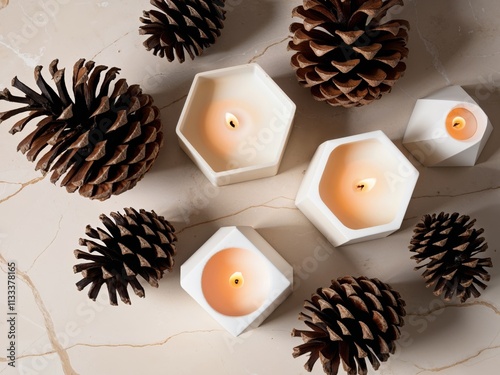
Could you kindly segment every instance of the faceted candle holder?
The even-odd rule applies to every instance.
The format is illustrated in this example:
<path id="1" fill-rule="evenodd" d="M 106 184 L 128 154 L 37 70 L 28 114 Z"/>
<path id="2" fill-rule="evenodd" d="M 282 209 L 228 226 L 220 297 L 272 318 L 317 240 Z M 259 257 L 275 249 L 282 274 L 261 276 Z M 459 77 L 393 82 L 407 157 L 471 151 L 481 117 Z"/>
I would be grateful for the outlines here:
<path id="1" fill-rule="evenodd" d="M 237 336 L 249 328 L 259 326 L 286 298 L 292 292 L 293 282 L 293 268 L 251 227 L 233 227 L 222 227 L 181 266 L 181 286 L 187 292 L 220 324 L 233 335 Z"/>
<path id="2" fill-rule="evenodd" d="M 260 66 L 254 63 L 196 74 L 176 129 L 181 147 L 213 184 L 219 186 L 276 175 L 289 137 L 296 106 Z"/>
<path id="3" fill-rule="evenodd" d="M 384 237 L 399 229 L 418 178 L 419 173 L 385 134 L 381 130 L 328 141 L 319 146 L 308 168 L 298 192 L 295 203 L 302 212 L 333 245 L 337 246 Z"/>
<path id="4" fill-rule="evenodd" d="M 425 166 L 474 166 L 493 129 L 488 117 L 475 101 L 459 86 L 450 86 L 422 99 L 418 100 L 409 121 L 403 141 L 404 145 L 413 156 Z"/>

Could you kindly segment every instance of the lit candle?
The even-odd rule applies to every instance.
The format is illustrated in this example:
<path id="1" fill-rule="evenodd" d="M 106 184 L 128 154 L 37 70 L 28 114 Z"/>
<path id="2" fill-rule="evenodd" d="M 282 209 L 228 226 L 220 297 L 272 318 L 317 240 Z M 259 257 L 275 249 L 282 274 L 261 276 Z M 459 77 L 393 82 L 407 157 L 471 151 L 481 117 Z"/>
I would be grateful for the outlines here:
<path id="1" fill-rule="evenodd" d="M 434 166 L 473 166 L 484 148 L 493 128 L 486 114 L 476 102 L 459 86 L 449 86 L 417 101 L 410 118 L 403 140 L 403 144 L 414 157 L 425 166 L 429 167 Z"/>
<path id="2" fill-rule="evenodd" d="M 232 287 L 236 288 L 240 288 L 243 286 L 244 282 L 244 278 L 242 273 L 240 272 L 234 272 L 229 279 L 229 283 Z"/>
<path id="3" fill-rule="evenodd" d="M 275 175 L 278 170 L 290 132 L 296 106 L 267 74 L 256 63 L 196 74 L 176 129 L 180 144 L 184 150 L 213 184 L 222 185 Z"/>
<path id="4" fill-rule="evenodd" d="M 258 326 L 291 292 L 293 279 L 293 269 L 252 227 L 225 227 L 220 229 L 190 258 L 181 267 L 181 286 L 215 319 L 231 333 L 236 336 L 250 327 Z"/>
<path id="5" fill-rule="evenodd" d="M 446 125 L 446 129 L 449 135 L 453 138 L 457 140 L 462 141 L 468 140 L 473 137 L 477 130 L 477 121 L 473 113 L 465 108 L 459 107 L 450 111 L 447 116 L 445 121 Z"/>
<path id="6" fill-rule="evenodd" d="M 307 171 L 296 198 L 296 205 L 311 221 L 335 246 L 386 236 L 399 228 L 418 177 L 418 172 L 390 140 L 381 131 L 377 131 L 326 142 L 319 147 Z"/>
<path id="7" fill-rule="evenodd" d="M 250 104 L 241 100 L 230 99 L 226 100 L 221 100 L 212 103 L 200 111 L 201 117 L 199 121 L 199 132 L 197 142 L 203 142 L 202 154 L 206 155 L 206 159 L 213 167 L 215 171 L 222 171 L 238 164 L 239 163 L 243 166 L 247 162 L 261 162 L 265 159 L 265 155 L 253 155 L 253 160 L 250 160 L 250 153 L 245 149 L 250 147 L 252 140 L 257 139 L 257 134 L 259 127 L 255 125 L 263 123 L 262 116 L 257 109 Z M 242 162 L 240 153 L 249 153 Z"/>
<path id="8" fill-rule="evenodd" d="M 264 302 L 269 294 L 270 282 L 265 259 L 254 252 L 240 248 L 228 248 L 221 250 L 212 256 L 204 267 L 201 284 L 203 293 L 209 305 L 221 314 L 229 316 L 242 316 L 253 312 L 259 308 Z M 245 274 L 245 280 L 243 280 L 242 274 Z"/>

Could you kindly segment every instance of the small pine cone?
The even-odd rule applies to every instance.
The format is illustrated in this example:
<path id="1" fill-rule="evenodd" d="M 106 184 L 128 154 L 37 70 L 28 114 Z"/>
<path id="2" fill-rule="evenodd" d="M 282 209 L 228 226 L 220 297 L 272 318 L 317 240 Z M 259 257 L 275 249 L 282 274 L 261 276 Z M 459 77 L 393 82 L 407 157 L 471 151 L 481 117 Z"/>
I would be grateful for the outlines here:
<path id="1" fill-rule="evenodd" d="M 300 84 L 305 87 L 310 87 L 312 95 L 316 100 L 325 101 L 333 106 L 354 107 L 368 104 L 389 92 L 394 84 L 404 73 L 406 66 L 403 61 L 408 55 L 407 45 L 409 22 L 401 20 L 382 21 L 390 9 L 397 5 L 403 5 L 403 0 L 304 0 L 302 5 L 293 9 L 293 16 L 303 18 L 303 23 L 292 23 L 289 30 L 294 34 L 287 48 L 296 52 L 292 57 L 291 63 Z"/>
<path id="2" fill-rule="evenodd" d="M 377 279 L 345 277 L 333 281 L 330 287 L 318 289 L 311 299 L 306 301 L 304 307 L 309 313 L 301 313 L 299 317 L 311 330 L 307 331 L 293 329 L 292 336 L 301 337 L 305 343 L 294 348 L 293 353 L 294 358 L 310 352 L 309 359 L 304 366 L 306 370 L 310 372 L 319 357 L 325 373 L 329 375 L 337 375 L 340 362 L 349 375 L 365 375 L 368 371 L 366 361 L 366 357 L 376 371 L 379 367 L 380 361 L 385 362 L 396 349 L 395 342 L 400 336 L 400 329 L 404 324 L 403 318 L 406 314 L 404 307 L 405 303 L 398 292 L 394 291 L 390 286 Z"/>
<path id="3" fill-rule="evenodd" d="M 86 227 L 86 235 L 94 239 L 100 240 L 101 243 L 81 238 L 79 242 L 81 246 L 86 246 L 88 251 L 74 250 L 76 259 L 84 259 L 92 262 L 76 264 L 73 269 L 75 273 L 81 272 L 83 277 L 77 284 L 78 290 L 83 290 L 87 285 L 92 284 L 88 294 L 89 298 L 95 301 L 101 287 L 105 283 L 107 287 L 111 305 L 117 305 L 117 291 L 123 303 L 131 304 L 127 289 L 128 283 L 139 297 L 145 297 L 145 291 L 137 279 L 138 274 L 153 287 L 158 287 L 158 280 L 162 278 L 164 271 L 171 271 L 173 267 L 176 253 L 175 243 L 177 239 L 172 225 L 163 217 L 158 215 L 153 211 L 149 212 L 144 210 L 137 211 L 131 208 L 125 208 L 125 215 L 112 212 L 110 215 L 115 221 L 102 214 L 100 219 L 109 232 L 99 228 Z M 91 254 L 96 252 L 102 255 Z"/>
<path id="4" fill-rule="evenodd" d="M 128 86 L 125 79 L 118 80 L 111 91 L 110 85 L 121 69 L 114 67 L 110 69 L 101 65 L 96 66 L 93 61 L 78 60 L 73 69 L 73 97 L 71 97 L 65 84 L 64 69 L 57 69 L 57 58 L 49 65 L 49 71 L 55 83 L 57 93 L 42 77 L 40 65 L 35 68 L 35 81 L 41 92 L 37 93 L 25 85 L 15 77 L 11 85 L 24 93 L 24 97 L 12 95 L 7 88 L 0 92 L 0 100 L 23 104 L 25 106 L 0 113 L 0 122 L 16 115 L 29 111 L 28 115 L 14 124 L 9 133 L 21 132 L 30 121 L 40 117 L 35 129 L 19 143 L 18 150 L 26 154 L 28 160 L 33 161 L 41 154 L 35 168 L 45 174 L 52 170 L 51 182 L 54 183 L 63 177 L 61 186 L 65 186 L 68 192 L 78 191 L 82 196 L 94 199 L 105 200 L 113 194 L 119 194 L 134 187 L 137 183 L 152 166 L 163 143 L 162 125 L 158 108 L 154 106 L 152 97 L 143 93 L 138 85 Z M 100 76 L 105 70 L 106 74 L 100 83 Z M 43 154 L 45 148 L 49 149 Z"/>
<path id="5" fill-rule="evenodd" d="M 185 61 L 184 49 L 191 58 L 201 55 L 204 49 L 215 43 L 217 37 L 220 36 L 225 18 L 225 12 L 222 8 L 226 5 L 224 0 L 150 0 L 151 4 L 160 10 L 144 11 L 140 21 L 145 24 L 140 27 L 140 35 L 150 35 L 144 44 L 147 50 L 153 50 L 153 54 L 165 57 L 172 62 L 176 56 L 181 63 Z"/>
<path id="6" fill-rule="evenodd" d="M 427 287 L 435 285 L 434 294 L 438 296 L 444 293 L 444 299 L 449 302 L 456 293 L 462 303 L 472 296 L 477 298 L 481 295 L 476 286 L 484 289 L 488 286 L 481 281 L 490 281 L 490 276 L 484 267 L 492 267 L 491 258 L 477 258 L 477 254 L 485 251 L 488 247 L 484 238 L 479 236 L 484 232 L 484 229 L 473 229 L 476 219 L 469 221 L 470 217 L 466 215 L 461 215 L 457 213 L 449 214 L 442 212 L 438 215 L 424 215 L 420 222 L 416 225 L 409 249 L 415 253 L 411 258 L 416 260 L 417 264 L 426 260 L 425 264 L 415 267 L 416 270 L 426 267 L 422 275 L 426 281 Z"/>

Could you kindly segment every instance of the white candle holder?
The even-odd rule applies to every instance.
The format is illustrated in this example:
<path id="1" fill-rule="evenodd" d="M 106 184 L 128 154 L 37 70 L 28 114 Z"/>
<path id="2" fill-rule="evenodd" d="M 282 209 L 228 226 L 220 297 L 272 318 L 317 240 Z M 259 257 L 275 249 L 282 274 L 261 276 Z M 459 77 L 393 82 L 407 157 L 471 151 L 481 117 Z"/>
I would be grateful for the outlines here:
<path id="1" fill-rule="evenodd" d="M 459 86 L 450 86 L 417 101 L 409 121 L 403 141 L 404 145 L 413 156 L 425 166 L 474 166 L 486 143 L 493 129 L 488 117 L 475 101 Z"/>
<path id="2" fill-rule="evenodd" d="M 222 227 L 197 251 L 181 266 L 181 286 L 187 292 L 221 325 L 233 335 L 237 336 L 246 330 L 260 325 L 287 297 L 292 292 L 293 282 L 293 269 L 252 227 L 236 227 Z"/>
<path id="3" fill-rule="evenodd" d="M 381 130 L 328 141 L 319 146 L 308 168 L 298 192 L 295 203 L 302 212 L 333 245 L 337 246 L 384 237 L 399 229 L 418 178 L 419 173 L 385 134 Z"/>
<path id="4" fill-rule="evenodd" d="M 288 140 L 295 112 L 296 106 L 259 65 L 255 63 L 199 73 L 195 77 L 178 122 L 176 130 L 181 147 L 213 184 L 219 186 L 276 175 Z"/>

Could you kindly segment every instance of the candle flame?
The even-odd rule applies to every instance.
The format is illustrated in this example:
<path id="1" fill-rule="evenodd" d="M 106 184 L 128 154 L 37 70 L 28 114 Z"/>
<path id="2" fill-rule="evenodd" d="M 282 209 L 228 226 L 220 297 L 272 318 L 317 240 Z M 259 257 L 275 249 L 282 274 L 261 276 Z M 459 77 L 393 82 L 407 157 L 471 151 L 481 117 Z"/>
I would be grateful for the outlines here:
<path id="1" fill-rule="evenodd" d="M 357 181 L 354 185 L 354 190 L 358 192 L 368 192 L 373 189 L 377 181 L 376 178 L 368 178 Z"/>
<path id="2" fill-rule="evenodd" d="M 244 279 L 242 273 L 240 272 L 235 272 L 230 276 L 229 281 L 230 285 L 236 288 L 238 288 L 242 287 L 244 283 Z"/>
<path id="3" fill-rule="evenodd" d="M 233 114 L 229 112 L 226 112 L 225 117 L 226 124 L 229 128 L 234 129 L 238 128 L 239 126 L 239 121 L 237 117 Z"/>
<path id="4" fill-rule="evenodd" d="M 463 117 L 459 116 L 453 118 L 452 124 L 453 122 L 453 129 L 458 130 L 459 130 L 463 129 L 466 125 L 466 121 Z"/>

